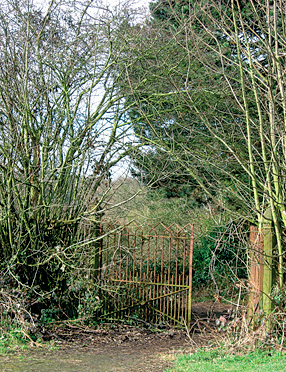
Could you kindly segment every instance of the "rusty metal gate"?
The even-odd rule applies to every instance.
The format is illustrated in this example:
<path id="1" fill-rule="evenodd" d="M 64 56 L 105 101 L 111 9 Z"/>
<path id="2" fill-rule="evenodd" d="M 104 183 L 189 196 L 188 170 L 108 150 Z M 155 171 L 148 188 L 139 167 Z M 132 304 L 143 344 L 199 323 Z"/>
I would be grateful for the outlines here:
<path id="1" fill-rule="evenodd" d="M 124 227 L 120 222 L 112 224 L 107 223 L 101 224 L 101 233 L 103 237 L 99 249 L 99 276 L 101 283 L 102 295 L 105 299 L 98 317 L 107 320 L 132 319 L 155 324 L 190 324 L 191 316 L 192 270 L 193 245 L 194 241 L 194 226 L 190 224 L 181 227 L 176 224 L 167 227 L 160 223 L 153 227 L 149 226 L 141 227 L 134 222 Z"/>

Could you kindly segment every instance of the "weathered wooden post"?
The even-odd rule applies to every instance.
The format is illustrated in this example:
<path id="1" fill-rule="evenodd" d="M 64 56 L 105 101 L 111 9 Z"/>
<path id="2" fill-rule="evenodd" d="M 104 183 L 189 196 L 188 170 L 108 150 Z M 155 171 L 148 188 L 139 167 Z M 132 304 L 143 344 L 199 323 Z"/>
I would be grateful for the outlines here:
<path id="1" fill-rule="evenodd" d="M 248 309 L 248 316 L 252 317 L 259 307 L 261 303 L 262 297 L 261 295 L 263 291 L 263 252 L 264 248 L 263 241 L 264 239 L 263 232 L 259 230 L 256 226 L 250 226 L 250 238 L 249 236 L 250 244 L 250 249 L 249 253 L 250 265 L 249 281 L 250 289 Z"/>
<path id="2" fill-rule="evenodd" d="M 264 243 L 263 271 L 263 285 L 262 306 L 263 310 L 266 316 L 267 316 L 271 313 L 272 309 L 273 302 L 270 296 L 272 289 L 274 280 L 273 275 L 273 250 L 274 240 L 272 224 L 272 218 L 271 209 L 269 208 L 265 211 L 263 223 Z"/>
<path id="3" fill-rule="evenodd" d="M 269 207 L 265 212 L 264 216 L 261 231 L 255 226 L 250 226 L 250 243 L 251 247 L 249 256 L 250 258 L 250 273 L 249 277 L 250 291 L 248 309 L 248 316 L 253 317 L 254 313 L 259 309 L 263 310 L 266 317 L 271 313 L 273 304 L 271 293 L 274 282 L 274 269 L 273 250 L 275 241 L 272 223 L 272 217 L 271 210 Z M 267 328 L 270 329 L 271 325 L 267 322 Z"/>

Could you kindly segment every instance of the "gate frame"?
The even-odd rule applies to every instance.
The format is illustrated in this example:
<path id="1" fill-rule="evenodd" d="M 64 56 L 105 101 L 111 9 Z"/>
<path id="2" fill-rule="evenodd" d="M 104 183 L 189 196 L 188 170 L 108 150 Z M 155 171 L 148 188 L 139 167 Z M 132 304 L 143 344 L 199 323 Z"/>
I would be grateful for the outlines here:
<path id="1" fill-rule="evenodd" d="M 161 283 L 155 280 L 142 280 L 142 276 L 139 280 L 131 280 L 114 277 L 114 269 L 115 265 L 113 256 L 113 269 L 112 274 L 107 276 L 110 282 L 131 284 L 141 286 L 142 294 L 146 286 L 158 286 L 167 288 L 172 287 L 177 290 L 162 294 L 162 289 L 160 297 L 158 287 L 157 290 L 157 296 L 152 296 L 138 303 L 132 303 L 136 299 L 131 297 L 132 304 L 101 315 L 104 317 L 122 312 L 133 307 L 139 307 L 155 301 L 175 295 L 184 291 L 188 291 L 186 298 L 186 307 L 182 312 L 183 322 L 171 316 L 168 312 L 161 311 L 154 306 L 151 306 L 154 316 L 157 311 L 165 317 L 181 324 L 190 327 L 192 306 L 192 280 L 194 237 L 194 224 L 188 224 L 182 227 L 174 223 L 168 227 L 161 223 L 159 223 L 152 227 L 148 224 L 149 229 L 147 234 L 142 232 L 144 230 L 133 221 L 135 229 L 134 233 L 130 233 L 129 225 L 125 225 L 118 221 L 112 224 L 108 223 L 109 229 L 119 224 L 118 229 L 112 229 L 111 233 L 104 232 L 104 220 L 100 225 L 100 231 L 102 238 L 100 241 L 98 254 L 99 256 L 100 267 L 98 267 L 98 278 L 103 279 L 107 277 L 104 274 L 104 261 L 103 252 L 105 239 L 115 236 L 116 232 L 121 231 L 119 235 L 118 243 L 122 237 L 122 231 L 127 230 L 127 234 L 125 235 L 128 239 L 128 245 L 130 236 L 135 238 L 135 243 L 137 238 L 141 239 L 140 265 L 142 265 L 142 241 L 147 238 L 148 246 L 148 266 L 150 255 L 150 242 L 152 238 L 165 240 L 166 239 L 175 240 L 176 253 L 178 254 L 179 240 L 189 241 L 189 246 L 184 246 L 184 255 L 187 260 L 188 265 L 184 263 L 183 270 L 190 269 L 186 277 L 185 275 L 186 284 L 180 284 L 181 277 L 184 282 L 184 274 L 175 277 L 175 283 L 173 283 L 174 276 L 172 273 L 172 284 L 170 281 L 170 267 L 168 267 L 168 279 L 166 283 L 166 273 L 163 280 L 163 271 L 160 271 Z M 163 227 L 165 233 L 166 231 L 170 233 L 169 237 L 159 233 L 156 229 L 158 226 Z M 169 266 L 170 262 L 171 242 L 165 251 L 169 251 Z M 178 256 L 176 256 L 176 274 L 178 269 Z M 174 234 L 176 238 L 172 237 L 172 228 L 176 228 Z M 155 251 L 160 250 L 159 245 L 155 245 Z M 187 227 L 190 228 L 189 234 L 184 231 Z M 161 268 L 165 261 L 161 260 Z M 151 289 L 151 293 L 155 293 L 156 290 Z M 162 245 L 162 256 L 163 254 L 164 245 Z M 156 232 L 156 235 L 152 235 L 151 232 Z M 142 271 L 142 266 L 140 266 L 140 274 Z M 139 229 L 141 234 L 136 234 Z M 182 305 L 179 301 L 175 303 Z M 175 306 L 175 317 L 177 311 Z M 183 231 L 184 236 L 180 236 Z M 130 272 L 126 270 L 126 275 Z M 107 251 L 109 247 L 107 242 Z M 149 273 L 149 269 L 147 269 L 147 274 Z M 177 281 L 179 277 L 179 283 Z M 152 278 L 152 269 L 151 276 Z"/>

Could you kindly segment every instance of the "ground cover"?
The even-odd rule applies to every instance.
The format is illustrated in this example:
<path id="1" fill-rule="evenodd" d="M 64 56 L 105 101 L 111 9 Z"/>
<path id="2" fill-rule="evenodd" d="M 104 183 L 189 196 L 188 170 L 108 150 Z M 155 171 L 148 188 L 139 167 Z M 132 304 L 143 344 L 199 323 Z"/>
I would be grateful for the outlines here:
<path id="1" fill-rule="evenodd" d="M 226 371 L 241 372 L 239 371 L 248 372 L 256 371 L 263 372 L 275 371 L 276 372 L 286 370 L 286 354 L 275 351 L 266 351 L 256 350 L 250 353 L 244 355 L 234 354 L 229 354 L 222 350 L 217 349 L 209 350 L 202 349 L 197 352 L 186 355 L 181 355 L 177 357 L 175 368 L 167 370 L 170 372 L 172 371 L 177 372 L 219 372 Z"/>
<path id="2" fill-rule="evenodd" d="M 62 372 L 107 372 L 111 371 L 122 372 L 162 372 L 172 366 L 177 352 L 186 352 L 190 350 L 190 343 L 184 331 L 175 329 L 163 330 L 155 332 L 133 326 L 113 325 L 104 325 L 94 330 L 88 328 L 68 327 L 59 329 L 53 344 L 45 345 L 35 344 L 27 350 L 18 350 L 0 355 L 1 362 L 0 367 L 0 372 L 49 372 L 53 371 Z M 204 340 L 197 336 L 194 341 L 200 345 L 204 344 Z"/>
<path id="3" fill-rule="evenodd" d="M 214 372 L 229 371 L 244 372 L 257 371 L 262 372 L 286 370 L 286 356 L 281 352 L 275 351 L 274 345 L 270 339 L 266 351 L 254 350 L 249 344 L 257 334 L 249 332 L 246 347 L 240 339 L 237 345 L 232 343 L 231 347 L 222 349 L 220 345 L 227 341 L 229 335 L 225 327 L 221 327 L 216 321 L 223 318 L 230 324 L 234 321 L 230 315 L 231 304 L 220 302 L 207 301 L 193 304 L 193 314 L 192 325 L 188 331 L 174 327 L 160 326 L 154 327 L 144 322 L 140 324 L 102 324 L 96 327 L 90 327 L 72 321 L 64 323 L 55 322 L 52 326 L 41 329 L 42 337 L 50 341 L 25 342 L 26 350 L 21 349 L 21 345 L 7 346 L 7 352 L 0 348 L 0 372 L 31 372 L 35 371 L 82 372 L 172 372 Z M 4 338 L 0 343 L 4 345 Z"/>
<path id="4" fill-rule="evenodd" d="M 22 349 L 20 344 L 9 345 L 9 340 L 1 340 L 0 345 L 6 346 L 6 354 L 4 348 L 0 349 L 1 353 L 0 358 L 1 362 L 0 371 L 7 372 L 57 371 L 61 372 L 70 371 L 85 372 L 92 371 L 105 372 L 109 371 L 132 372 L 162 372 L 173 366 L 175 356 L 179 353 L 189 353 L 195 349 L 213 343 L 213 337 L 219 338 L 220 333 L 214 330 L 214 321 L 208 321 L 210 311 L 211 309 L 214 317 L 218 317 L 229 309 L 226 304 L 207 302 L 193 305 L 193 322 L 190 334 L 186 330 L 173 327 L 155 327 L 144 323 L 131 325 L 121 324 L 103 324 L 93 328 L 85 326 L 75 322 L 60 323 L 56 322 L 53 326 L 37 330 L 42 333 L 42 338 L 49 340 L 48 342 L 28 342 L 24 345 L 26 349 Z"/>

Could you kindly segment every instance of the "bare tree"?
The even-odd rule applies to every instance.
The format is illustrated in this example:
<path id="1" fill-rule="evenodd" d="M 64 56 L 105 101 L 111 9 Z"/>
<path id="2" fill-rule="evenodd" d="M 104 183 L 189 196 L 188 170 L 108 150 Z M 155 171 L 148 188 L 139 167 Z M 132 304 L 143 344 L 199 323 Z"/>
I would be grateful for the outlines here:
<path id="1" fill-rule="evenodd" d="M 96 259 L 98 224 L 104 210 L 104 202 L 108 194 L 112 167 L 132 151 L 132 144 L 128 137 L 129 123 L 122 95 L 115 81 L 121 77 L 114 75 L 114 66 L 125 57 L 121 46 L 120 25 L 127 14 L 119 15 L 92 2 L 87 3 L 56 1 L 52 0 L 44 13 L 27 1 L 6 1 L 0 4 L 0 53 L 1 57 L 0 76 L 1 91 L 0 99 L 0 258 L 5 264 L 4 271 L 8 270 L 15 280 L 48 291 L 66 289 L 67 273 L 76 273 L 92 270 L 91 261 Z"/>

